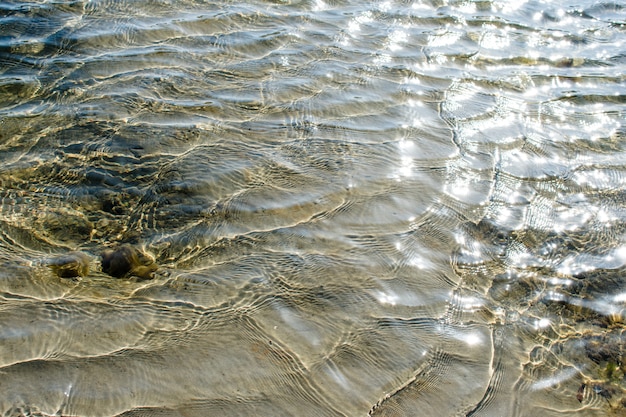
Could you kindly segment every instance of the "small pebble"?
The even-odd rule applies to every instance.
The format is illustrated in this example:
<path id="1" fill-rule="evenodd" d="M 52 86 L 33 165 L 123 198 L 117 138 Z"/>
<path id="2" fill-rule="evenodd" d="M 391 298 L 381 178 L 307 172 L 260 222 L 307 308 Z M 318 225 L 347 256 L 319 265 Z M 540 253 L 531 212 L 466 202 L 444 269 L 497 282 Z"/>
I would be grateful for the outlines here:
<path id="1" fill-rule="evenodd" d="M 89 275 L 89 269 L 90 257 L 84 253 L 80 252 L 70 252 L 70 253 L 53 258 L 47 261 L 47 265 L 56 273 L 56 275 L 62 278 L 68 278 L 83 277 Z"/>
<path id="2" fill-rule="evenodd" d="M 101 256 L 102 260 L 102 271 L 114 277 L 119 278 L 129 276 L 133 276 L 144 279 L 150 279 L 154 278 L 154 272 L 158 269 L 158 265 L 150 258 L 135 247 L 128 245 L 123 245 L 115 249 L 108 249 L 103 252 Z"/>

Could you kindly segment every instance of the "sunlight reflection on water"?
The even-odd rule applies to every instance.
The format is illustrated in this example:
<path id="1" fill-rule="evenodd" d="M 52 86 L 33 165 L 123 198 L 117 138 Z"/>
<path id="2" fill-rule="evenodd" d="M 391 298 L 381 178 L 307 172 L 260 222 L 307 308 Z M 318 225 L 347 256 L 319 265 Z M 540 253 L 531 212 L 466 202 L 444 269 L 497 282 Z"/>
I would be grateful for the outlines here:
<path id="1" fill-rule="evenodd" d="M 625 241 L 624 160 L 623 6 L 612 2 L 385 1 L 368 4 L 321 1 L 212 3 L 190 0 L 181 3 L 116 1 L 0 3 L 0 263 L 0 341 L 0 411 L 7 415 L 279 415 L 344 416 L 465 415 L 621 415 L 626 404 L 623 353 Z M 155 276 L 113 278 L 102 270 L 100 253 L 127 243 L 160 266 Z M 70 279 L 56 275 L 49 261 L 72 251 L 85 253 L 90 272 Z"/>

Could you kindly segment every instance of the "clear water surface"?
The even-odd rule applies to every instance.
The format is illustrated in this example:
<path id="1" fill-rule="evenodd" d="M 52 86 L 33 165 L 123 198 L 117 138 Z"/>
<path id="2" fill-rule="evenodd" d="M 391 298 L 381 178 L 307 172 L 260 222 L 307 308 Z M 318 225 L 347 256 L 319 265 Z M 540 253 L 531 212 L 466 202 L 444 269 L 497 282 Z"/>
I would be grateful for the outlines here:
<path id="1" fill-rule="evenodd" d="M 623 415 L 626 405 L 624 320 L 626 303 L 626 9 L 620 1 L 471 1 L 437 0 L 368 2 L 348 0 L 272 1 L 0 1 L 0 413 L 5 416 L 586 416 Z M 161 266 L 154 280 L 115 279 L 100 270 L 99 254 L 120 244 L 132 244 Z M 76 279 L 58 277 L 46 263 L 73 250 L 88 254 L 92 272 Z"/>

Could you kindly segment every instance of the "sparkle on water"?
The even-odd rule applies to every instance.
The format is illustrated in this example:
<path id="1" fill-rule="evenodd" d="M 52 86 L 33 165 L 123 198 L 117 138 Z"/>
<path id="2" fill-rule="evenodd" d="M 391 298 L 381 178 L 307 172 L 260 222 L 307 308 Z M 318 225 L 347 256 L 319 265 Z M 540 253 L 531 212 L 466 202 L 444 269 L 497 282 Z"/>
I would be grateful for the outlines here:
<path id="1" fill-rule="evenodd" d="M 573 416 L 623 415 L 626 408 L 624 320 L 626 304 L 625 31 L 624 5 L 608 1 L 323 1 L 42 1 L 0 3 L 0 411 L 5 416 L 263 415 L 268 416 Z M 159 264 L 153 279 L 114 278 L 103 272 L 99 260 L 104 249 L 130 244 Z M 48 262 L 74 250 L 87 254 L 88 276 L 58 277 Z"/>

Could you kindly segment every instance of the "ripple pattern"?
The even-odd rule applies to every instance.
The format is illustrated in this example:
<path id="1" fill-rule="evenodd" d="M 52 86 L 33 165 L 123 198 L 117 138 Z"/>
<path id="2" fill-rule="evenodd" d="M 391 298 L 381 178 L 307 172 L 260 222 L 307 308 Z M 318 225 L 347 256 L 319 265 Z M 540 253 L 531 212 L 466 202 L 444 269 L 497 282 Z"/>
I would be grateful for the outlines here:
<path id="1" fill-rule="evenodd" d="M 0 10 L 0 406 L 4 416 L 252 416 L 501 416 L 621 415 L 626 407 L 623 331 L 626 287 L 624 103 L 624 7 L 613 2 L 383 1 L 365 4 L 353 1 L 151 2 L 148 1 L 2 2 Z M 101 251 L 122 244 L 136 245 L 161 267 L 153 280 L 114 279 L 99 268 Z M 91 274 L 73 279 L 57 277 L 45 262 L 49 259 L 78 249 L 89 256 Z"/>

